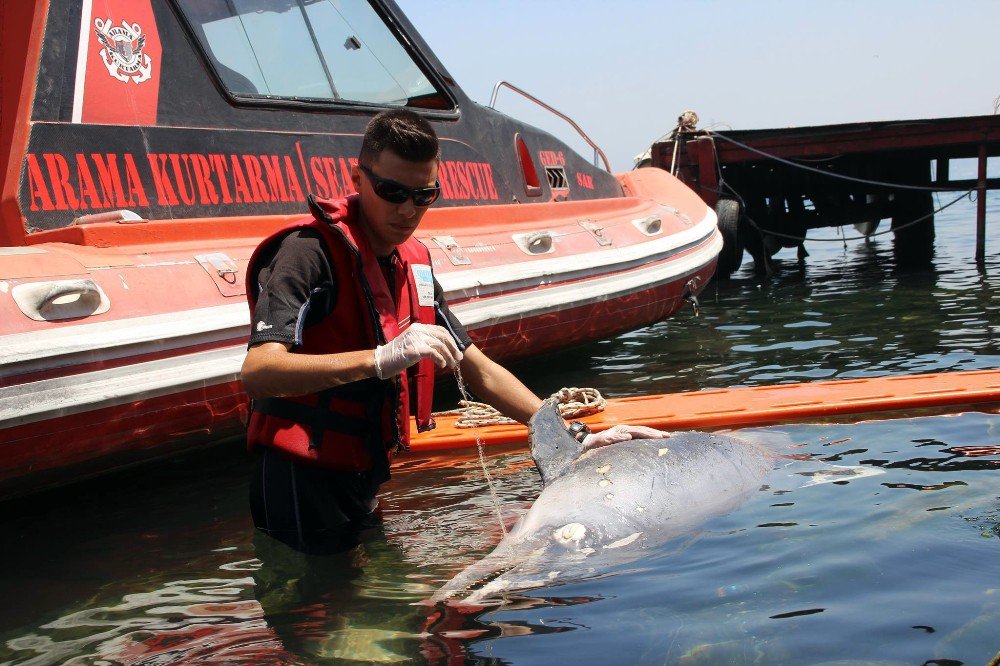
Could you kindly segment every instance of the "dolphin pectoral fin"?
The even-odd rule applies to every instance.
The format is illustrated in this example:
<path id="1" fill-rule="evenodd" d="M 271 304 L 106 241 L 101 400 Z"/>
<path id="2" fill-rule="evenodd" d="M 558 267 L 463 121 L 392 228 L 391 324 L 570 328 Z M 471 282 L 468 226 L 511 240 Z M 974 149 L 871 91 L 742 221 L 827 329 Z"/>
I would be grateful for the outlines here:
<path id="1" fill-rule="evenodd" d="M 531 418 L 529 422 L 529 442 L 532 456 L 541 474 L 543 483 L 547 485 L 565 471 L 583 452 L 583 446 L 569 434 L 565 422 L 558 409 L 558 401 L 554 398 L 549 398 Z"/>
<path id="2" fill-rule="evenodd" d="M 802 488 L 832 483 L 853 481 L 872 476 L 884 474 L 885 470 L 875 467 L 865 465 L 855 466 L 842 466 L 815 460 L 789 460 L 784 466 L 778 468 L 778 474 L 769 477 L 763 488 L 770 492 L 791 491 Z"/>
<path id="3" fill-rule="evenodd" d="M 849 481 L 876 475 L 884 474 L 885 470 L 879 468 L 867 466 L 843 466 L 827 464 L 822 469 L 807 473 L 802 473 L 803 476 L 808 476 L 809 480 L 800 487 L 806 487 L 828 483 Z"/>

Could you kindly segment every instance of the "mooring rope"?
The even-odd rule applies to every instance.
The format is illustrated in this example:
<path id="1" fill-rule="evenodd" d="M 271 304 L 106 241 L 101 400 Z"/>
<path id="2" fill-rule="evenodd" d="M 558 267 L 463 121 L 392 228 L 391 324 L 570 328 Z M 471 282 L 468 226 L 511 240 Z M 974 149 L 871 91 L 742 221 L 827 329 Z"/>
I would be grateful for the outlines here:
<path id="1" fill-rule="evenodd" d="M 952 206 L 972 194 L 976 190 L 970 190 L 961 193 L 958 197 L 927 214 L 908 222 L 879 232 L 861 236 L 833 238 L 810 238 L 781 233 L 760 227 L 749 215 L 744 214 L 745 219 L 760 233 L 792 240 L 816 242 L 843 242 L 857 240 L 865 240 L 890 233 L 895 233 L 924 221 Z M 728 191 L 740 198 L 741 204 L 746 209 L 743 199 L 737 192 L 727 185 Z"/>
<path id="2" fill-rule="evenodd" d="M 965 191 L 964 188 L 937 186 L 927 186 L 900 184 L 853 177 L 809 166 L 765 152 L 731 138 L 722 133 L 704 130 L 710 136 L 720 138 L 734 145 L 759 155 L 795 168 L 842 180 L 888 188 L 908 190 L 937 192 L 942 191 Z"/>
<path id="3" fill-rule="evenodd" d="M 759 233 L 797 241 L 826 242 L 843 242 L 861 240 L 866 240 L 891 233 L 895 233 L 920 223 L 951 207 L 966 197 L 971 198 L 978 188 L 959 190 L 955 188 L 930 188 L 919 186 L 897 185 L 901 188 L 935 192 L 944 191 L 960 191 L 958 197 L 926 214 L 906 223 L 894 226 L 882 231 L 861 236 L 846 237 L 842 235 L 838 238 L 810 238 L 783 233 L 762 228 L 753 218 L 746 214 L 747 206 L 744 197 L 723 179 L 717 152 L 713 146 L 720 189 L 707 188 L 719 195 L 732 194 L 738 199 L 744 212 L 743 216 Z M 705 129 L 706 134 L 718 137 L 764 156 L 792 166 L 835 178 L 850 180 L 889 187 L 898 186 L 890 183 L 854 178 L 805 166 L 753 148 L 729 138 L 720 133 Z"/>
<path id="4" fill-rule="evenodd" d="M 693 132 L 697 125 L 699 118 L 695 111 L 689 110 L 682 113 L 678 118 L 678 122 L 674 129 L 670 132 L 674 142 L 673 152 L 670 171 L 671 175 L 677 176 L 678 170 L 678 153 L 680 142 L 679 138 L 682 131 Z"/>

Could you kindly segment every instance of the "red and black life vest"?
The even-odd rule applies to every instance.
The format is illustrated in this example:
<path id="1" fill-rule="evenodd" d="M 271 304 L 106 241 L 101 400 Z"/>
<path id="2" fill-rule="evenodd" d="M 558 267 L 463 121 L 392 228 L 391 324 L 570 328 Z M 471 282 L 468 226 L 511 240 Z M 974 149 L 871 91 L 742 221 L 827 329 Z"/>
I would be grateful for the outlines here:
<path id="1" fill-rule="evenodd" d="M 247 293 L 251 311 L 255 308 L 260 257 L 288 234 L 298 229 L 312 229 L 320 232 L 330 259 L 335 281 L 335 308 L 324 319 L 302 331 L 302 343 L 293 353 L 324 354 L 370 349 L 394 339 L 413 322 L 435 323 L 429 250 L 411 236 L 393 255 L 395 284 L 390 286 L 358 222 L 358 199 L 356 195 L 336 201 L 309 199 L 312 216 L 295 221 L 264 240 L 251 257 L 247 271 Z M 339 471 L 355 472 L 374 471 L 377 483 L 387 478 L 391 453 L 408 448 L 411 391 L 415 393 L 417 427 L 421 431 L 432 429 L 431 406 L 435 365 L 426 359 L 391 380 L 372 378 L 331 388 L 314 395 L 254 400 L 248 428 L 248 448 L 260 445 L 272 446 L 301 462 Z"/>

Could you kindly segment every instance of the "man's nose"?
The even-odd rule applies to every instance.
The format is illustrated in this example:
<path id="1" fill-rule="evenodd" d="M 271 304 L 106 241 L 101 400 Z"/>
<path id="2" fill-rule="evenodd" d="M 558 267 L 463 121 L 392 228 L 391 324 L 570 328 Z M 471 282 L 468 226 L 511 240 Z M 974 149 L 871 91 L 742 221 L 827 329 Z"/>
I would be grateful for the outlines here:
<path id="1" fill-rule="evenodd" d="M 416 208 L 413 202 L 412 197 L 408 197 L 403 203 L 399 205 L 399 213 L 406 218 L 410 218 L 414 216 L 416 212 Z"/>

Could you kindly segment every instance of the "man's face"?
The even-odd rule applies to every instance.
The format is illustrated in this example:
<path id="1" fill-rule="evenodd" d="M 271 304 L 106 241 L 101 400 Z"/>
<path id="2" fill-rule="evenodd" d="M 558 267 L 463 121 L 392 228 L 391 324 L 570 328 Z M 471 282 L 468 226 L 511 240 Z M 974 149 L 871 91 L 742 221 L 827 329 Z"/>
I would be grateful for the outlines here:
<path id="1" fill-rule="evenodd" d="M 377 256 L 387 256 L 397 246 L 412 236 L 428 207 L 416 207 L 411 196 L 400 204 L 394 204 L 381 198 L 373 189 L 372 179 L 356 165 L 351 170 L 352 180 L 356 189 L 360 194 L 362 226 L 371 245 Z M 413 189 L 434 187 L 437 179 L 438 164 L 436 159 L 426 162 L 411 162 L 388 150 L 383 150 L 368 167 L 375 176 L 393 181 Z"/>

